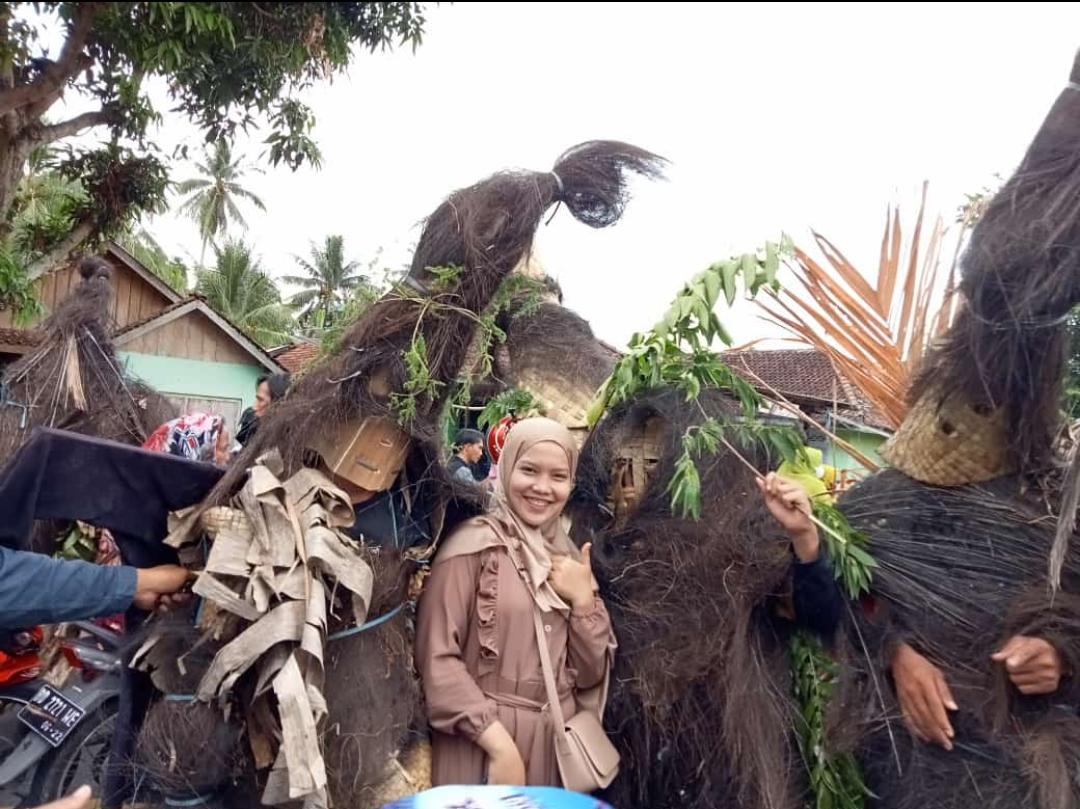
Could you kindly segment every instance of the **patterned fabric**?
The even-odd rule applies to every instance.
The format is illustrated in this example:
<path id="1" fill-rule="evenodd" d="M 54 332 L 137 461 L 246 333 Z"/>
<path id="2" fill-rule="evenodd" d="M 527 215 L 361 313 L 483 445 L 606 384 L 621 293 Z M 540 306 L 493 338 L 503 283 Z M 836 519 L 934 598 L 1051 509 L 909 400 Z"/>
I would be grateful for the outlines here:
<path id="1" fill-rule="evenodd" d="M 163 452 L 196 461 L 213 462 L 217 439 L 224 426 L 224 420 L 221 416 L 202 413 L 191 413 L 172 420 L 158 427 L 154 432 L 143 444 L 144 449 Z"/>

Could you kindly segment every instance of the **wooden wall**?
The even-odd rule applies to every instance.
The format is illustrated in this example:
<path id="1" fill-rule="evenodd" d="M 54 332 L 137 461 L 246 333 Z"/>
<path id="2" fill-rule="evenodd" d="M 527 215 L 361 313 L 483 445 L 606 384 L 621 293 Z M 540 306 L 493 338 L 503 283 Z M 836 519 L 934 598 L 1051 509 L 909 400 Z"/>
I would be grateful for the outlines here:
<path id="1" fill-rule="evenodd" d="M 149 332 L 118 344 L 117 348 L 123 351 L 206 361 L 248 364 L 255 363 L 251 355 L 244 351 L 222 330 L 201 312 L 195 310 L 168 322 Z"/>
<path id="2" fill-rule="evenodd" d="M 110 313 L 118 329 L 153 316 L 169 305 L 169 301 L 159 292 L 125 266 L 110 260 L 114 271 L 113 280 L 114 296 Z M 46 317 L 82 282 L 76 268 L 72 266 L 43 276 L 37 283 L 37 291 Z M 14 328 L 11 310 L 2 310 L 0 314 L 0 328 Z M 34 322 L 29 327 L 38 324 Z"/>

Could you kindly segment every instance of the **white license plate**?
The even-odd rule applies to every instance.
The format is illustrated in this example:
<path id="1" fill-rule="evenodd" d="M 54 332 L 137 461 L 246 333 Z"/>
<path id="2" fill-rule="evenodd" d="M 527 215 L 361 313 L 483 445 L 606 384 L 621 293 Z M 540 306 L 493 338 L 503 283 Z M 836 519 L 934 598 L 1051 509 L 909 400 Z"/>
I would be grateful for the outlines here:
<path id="1" fill-rule="evenodd" d="M 85 716 L 85 711 L 56 689 L 47 684 L 42 686 L 30 701 L 20 709 L 17 717 L 33 731 L 42 737 L 54 747 L 58 747 Z"/>

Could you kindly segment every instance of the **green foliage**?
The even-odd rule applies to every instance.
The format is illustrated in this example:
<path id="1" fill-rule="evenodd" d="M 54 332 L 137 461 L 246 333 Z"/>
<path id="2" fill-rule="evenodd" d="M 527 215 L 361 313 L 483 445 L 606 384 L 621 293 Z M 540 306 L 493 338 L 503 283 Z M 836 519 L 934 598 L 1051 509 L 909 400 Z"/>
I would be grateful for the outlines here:
<path id="1" fill-rule="evenodd" d="M 830 750 L 824 727 L 824 717 L 835 688 L 839 669 L 818 638 L 805 630 L 801 630 L 792 637 L 790 648 L 795 696 L 799 704 L 802 723 L 798 730 L 799 747 L 808 771 L 815 809 L 862 809 L 867 792 L 857 763 L 851 753 L 837 754 Z M 869 591 L 876 562 L 867 552 L 868 538 L 853 528 L 840 510 L 826 502 L 814 499 L 812 506 L 834 573 L 844 592 L 851 599 L 856 599 Z"/>
<path id="2" fill-rule="evenodd" d="M 204 296 L 213 308 L 251 338 L 265 347 L 286 343 L 291 335 L 294 325 L 289 309 L 282 304 L 280 294 L 273 280 L 262 269 L 258 260 L 253 257 L 250 247 L 238 241 L 231 241 L 214 248 L 216 262 L 214 267 L 200 269 L 197 274 L 196 292 Z"/>
<path id="3" fill-rule="evenodd" d="M 696 462 L 703 455 L 715 454 L 723 444 L 728 443 L 743 447 L 759 444 L 768 452 L 789 461 L 802 449 L 802 441 L 796 431 L 788 426 L 762 424 L 751 414 L 740 420 L 722 421 L 712 417 L 706 418 L 699 424 L 688 427 L 681 439 L 682 452 L 677 460 L 668 488 L 672 510 L 678 517 L 700 519 L 700 479 Z"/>
<path id="4" fill-rule="evenodd" d="M 308 134 L 311 126 L 311 111 L 298 100 L 306 88 L 347 68 L 353 45 L 373 50 L 387 48 L 396 43 L 419 45 L 424 23 L 423 7 L 417 3 L 138 2 L 104 4 L 93 21 L 93 43 L 86 50 L 94 60 L 86 76 L 77 80 L 81 90 L 96 97 L 102 105 L 119 113 L 112 125 L 122 136 L 139 138 L 145 134 L 149 104 L 140 94 L 140 82 L 154 75 L 166 79 L 174 107 L 206 132 L 207 142 L 214 142 L 264 121 L 270 125 L 271 161 L 295 167 L 316 156 Z M 75 14 L 75 3 L 57 3 L 59 16 L 70 20 Z"/>
<path id="5" fill-rule="evenodd" d="M 417 301 L 421 307 L 413 339 L 405 355 L 407 374 L 404 392 L 395 395 L 393 406 L 400 422 L 407 426 L 418 413 L 418 399 L 423 396 L 434 399 L 437 388 L 443 384 L 430 379 L 425 345 L 420 331 L 426 314 L 436 311 L 451 312 L 472 318 L 478 327 L 475 345 L 477 363 L 468 376 L 454 380 L 451 396 L 441 416 L 442 430 L 449 436 L 457 422 L 456 413 L 468 405 L 472 379 L 487 377 L 493 370 L 492 347 L 506 340 L 506 333 L 498 324 L 499 318 L 508 312 L 512 318 L 534 313 L 539 306 L 544 288 L 541 281 L 519 274 L 511 274 L 502 283 L 483 312 L 478 315 L 454 305 L 455 296 L 450 286 L 460 278 L 462 268 L 448 267 L 427 268 L 436 278 L 431 297 L 424 296 L 404 284 L 396 286 L 396 293 L 404 298 Z"/>
<path id="6" fill-rule="evenodd" d="M 463 270 L 462 266 L 454 265 L 436 266 L 426 268 L 426 272 L 433 276 L 432 288 L 439 291 L 448 289 L 452 286 L 457 283 Z"/>
<path id="7" fill-rule="evenodd" d="M 534 314 L 539 306 L 544 288 L 539 280 L 520 274 L 511 274 L 502 283 L 489 304 L 478 318 L 478 331 L 476 351 L 479 361 L 473 372 L 477 378 L 483 378 L 491 374 L 493 369 L 493 349 L 497 345 L 506 341 L 506 333 L 498 324 L 500 317 L 507 313 L 513 318 Z"/>
<path id="8" fill-rule="evenodd" d="M 302 100 L 313 83 L 344 73 L 355 49 L 377 50 L 420 43 L 425 23 L 424 4 L 412 2 L 361 3 L 225 2 L 0 2 L 0 113 L 5 119 L 0 148 L 29 152 L 31 148 L 74 138 L 97 126 L 106 132 L 104 146 L 84 137 L 71 141 L 67 157 L 55 169 L 82 188 L 86 200 L 65 213 L 69 230 L 59 238 L 64 219 L 36 220 L 32 242 L 48 266 L 29 266 L 37 274 L 65 256 L 49 254 L 46 242 L 64 254 L 84 241 L 94 242 L 132 229 L 141 212 L 158 210 L 164 199 L 168 174 L 150 135 L 163 116 L 146 89 L 153 83 L 169 88 L 169 111 L 181 114 L 201 130 L 207 143 L 217 145 L 251 129 L 266 128 L 266 159 L 295 169 L 306 162 L 319 164 L 312 111 Z M 191 207 L 205 237 L 221 234 L 225 213 L 235 220 L 240 214 L 217 190 L 218 199 L 203 198 Z M 0 239 L 10 230 L 14 191 L 26 168 L 15 162 L 0 177 Z M 65 94 L 78 97 L 81 113 L 62 122 L 48 122 L 42 117 Z M 53 43 L 52 31 L 62 25 L 67 39 L 59 49 Z M 231 197 L 244 196 L 243 189 L 230 189 Z M 187 146 L 173 155 L 186 158 Z"/>
<path id="9" fill-rule="evenodd" d="M 410 345 L 403 357 L 405 364 L 407 376 L 402 393 L 391 393 L 391 405 L 400 424 L 407 426 L 411 424 L 417 415 L 420 398 L 434 399 L 443 383 L 432 377 L 428 363 L 426 341 L 418 326 Z"/>
<path id="10" fill-rule="evenodd" d="M 651 388 L 668 387 L 681 391 L 688 402 L 696 401 L 704 388 L 729 390 L 740 402 L 745 422 L 723 424 L 709 417 L 700 425 L 690 427 L 682 437 L 682 451 L 669 487 L 673 512 L 697 519 L 700 513 L 700 482 L 695 459 L 703 454 L 716 452 L 726 428 L 744 442 L 761 441 L 788 457 L 800 443 L 790 430 L 758 424 L 755 419 L 762 400 L 755 389 L 720 360 L 713 350 L 715 342 L 730 346 L 732 340 L 714 310 L 722 294 L 729 305 L 734 302 L 740 288 L 751 297 L 765 284 L 775 287 L 780 260 L 794 251 L 789 239 L 783 235 L 779 244 L 767 243 L 763 250 L 714 263 L 684 286 L 657 325 L 647 333 L 633 335 L 626 352 L 600 390 L 586 417 L 593 427 L 607 410 Z"/>
<path id="11" fill-rule="evenodd" d="M 289 305 L 298 310 L 300 324 L 313 336 L 326 330 L 349 322 L 381 294 L 381 290 L 368 274 L 359 272 L 360 262 L 345 259 L 344 237 L 339 235 L 327 236 L 322 246 L 310 244 L 310 261 L 298 256 L 293 257 L 304 274 L 283 276 L 282 282 L 301 288 L 289 298 Z M 378 255 L 367 268 L 373 269 Z"/>
<path id="12" fill-rule="evenodd" d="M 511 388 L 498 394 L 487 401 L 477 420 L 478 427 L 482 430 L 487 430 L 498 424 L 504 417 L 525 418 L 536 415 L 543 415 L 544 410 L 542 404 L 527 390 L 519 388 Z"/>
<path id="13" fill-rule="evenodd" d="M 165 210 L 166 191 L 168 186 L 168 173 L 165 164 L 154 155 L 139 155 L 130 149 L 111 143 L 90 151 L 66 150 L 64 157 L 55 163 L 54 168 L 60 176 L 69 181 L 80 185 L 85 195 L 71 214 L 76 225 L 85 223 L 91 225 L 94 238 L 110 238 L 132 228 L 144 213 L 157 213 Z"/>
<path id="14" fill-rule="evenodd" d="M 228 230 L 230 221 L 246 229 L 246 223 L 237 204 L 237 200 L 246 200 L 263 212 L 267 209 L 261 199 L 241 184 L 244 174 L 250 169 L 242 164 L 243 157 L 234 158 L 228 140 L 218 140 L 206 153 L 205 163 L 195 163 L 201 176 L 180 182 L 177 186 L 177 192 L 188 195 L 181 205 L 180 211 L 191 217 L 197 225 L 204 250 L 215 238 L 223 236 Z"/>
<path id="15" fill-rule="evenodd" d="M 317 335 L 321 342 L 321 354 L 331 354 L 337 352 L 340 348 L 347 328 L 369 308 L 382 295 L 379 287 L 372 285 L 361 285 L 354 289 L 349 297 L 331 320 L 329 325 L 323 327 L 317 318 L 301 330 L 313 336 Z"/>
<path id="16" fill-rule="evenodd" d="M 763 251 L 746 254 L 715 263 L 699 274 L 683 287 L 657 325 L 647 333 L 633 335 L 626 352 L 602 387 L 588 414 L 589 425 L 594 425 L 607 409 L 631 398 L 642 391 L 661 386 L 675 387 L 685 393 L 688 401 L 696 399 L 702 388 L 715 387 L 729 390 L 739 399 L 748 418 L 756 413 L 760 398 L 751 386 L 735 374 L 717 358 L 712 349 L 716 341 L 730 347 L 732 340 L 714 310 L 722 293 L 729 306 L 735 299 L 741 285 L 745 294 L 752 296 L 764 285 L 777 286 L 776 275 L 781 259 L 794 251 L 790 241 L 785 235 L 778 244 L 767 243 Z"/>
<path id="17" fill-rule="evenodd" d="M 61 559 L 94 562 L 97 557 L 97 538 L 90 533 L 85 533 L 76 521 L 68 532 L 58 539 L 57 546 L 54 556 Z"/>
<path id="18" fill-rule="evenodd" d="M 825 714 L 834 691 L 838 674 L 837 664 L 831 659 L 819 640 L 809 632 L 799 631 L 792 639 L 789 649 L 793 676 L 795 696 L 800 708 L 801 725 L 797 732 L 798 745 L 808 771 L 814 809 L 862 809 L 867 792 L 856 760 L 851 753 L 831 754 L 825 731 Z"/>
<path id="19" fill-rule="evenodd" d="M 33 288 L 33 282 L 28 279 L 23 263 L 12 250 L 0 243 L 0 299 L 5 307 L 13 311 L 15 325 L 26 325 L 44 312 Z"/>
<path id="20" fill-rule="evenodd" d="M 865 534 L 854 529 L 841 511 L 833 505 L 820 499 L 813 499 L 812 504 L 813 514 L 823 528 L 819 533 L 824 543 L 836 577 L 848 597 L 854 599 L 869 591 L 873 572 L 877 564 L 867 550 L 869 541 Z"/>
<path id="21" fill-rule="evenodd" d="M 118 244 L 149 270 L 179 293 L 186 294 L 189 287 L 188 268 L 184 262 L 176 257 L 170 258 L 158 243 L 146 230 L 140 229 L 135 232 L 121 235 L 115 240 Z"/>
<path id="22" fill-rule="evenodd" d="M 9 232 L 8 241 L 11 252 L 19 257 L 22 262 L 28 263 L 47 253 L 52 247 L 62 241 L 75 225 L 74 215 L 85 205 L 86 195 L 80 183 L 65 179 L 58 172 L 42 167 L 38 172 L 24 177 L 18 187 L 9 218 Z"/>

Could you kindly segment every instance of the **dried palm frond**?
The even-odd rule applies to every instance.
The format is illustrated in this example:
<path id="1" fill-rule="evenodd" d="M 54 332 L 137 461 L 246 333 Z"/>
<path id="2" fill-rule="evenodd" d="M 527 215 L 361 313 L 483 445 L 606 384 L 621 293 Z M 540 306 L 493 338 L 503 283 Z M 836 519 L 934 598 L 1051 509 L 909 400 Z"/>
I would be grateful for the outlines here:
<path id="1" fill-rule="evenodd" d="M 816 231 L 812 235 L 826 262 L 818 263 L 804 249 L 796 248 L 793 269 L 797 283 L 758 301 L 772 321 L 830 358 L 838 370 L 862 392 L 893 427 L 898 426 L 907 410 L 905 394 L 910 376 L 932 339 L 946 330 L 953 314 L 949 301 L 953 272 L 943 277 L 940 260 L 945 228 L 940 216 L 925 234 L 927 183 L 923 185 L 921 202 L 909 243 L 904 245 L 899 207 L 888 207 L 875 286 L 851 263 L 833 243 Z"/>

